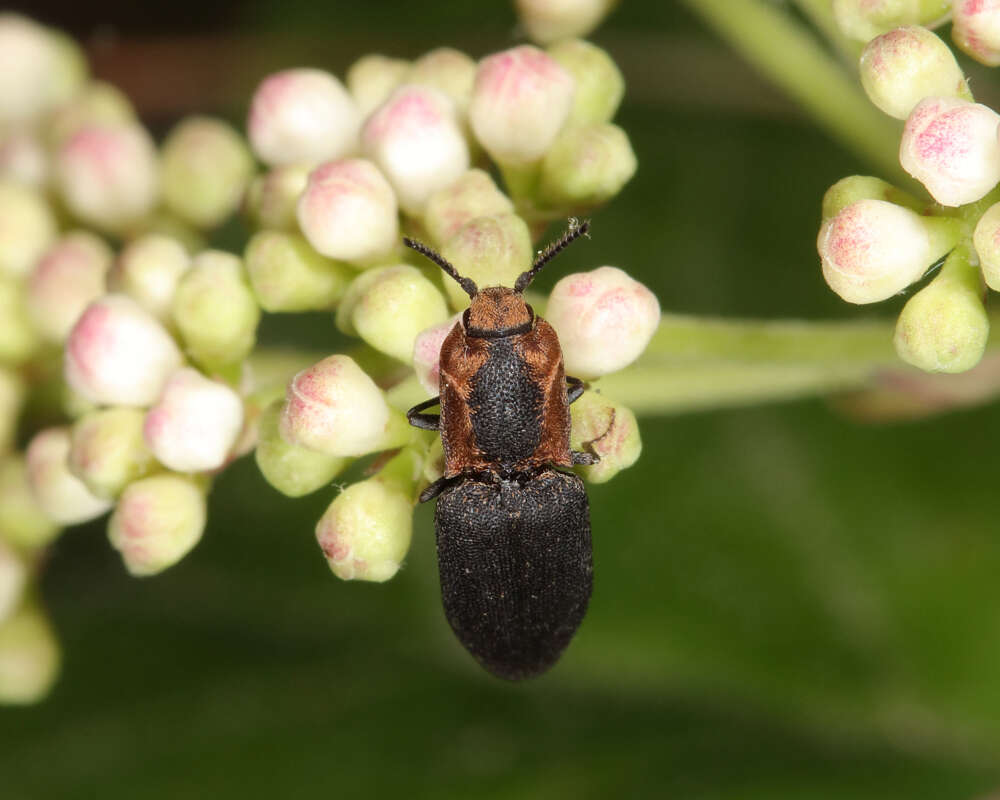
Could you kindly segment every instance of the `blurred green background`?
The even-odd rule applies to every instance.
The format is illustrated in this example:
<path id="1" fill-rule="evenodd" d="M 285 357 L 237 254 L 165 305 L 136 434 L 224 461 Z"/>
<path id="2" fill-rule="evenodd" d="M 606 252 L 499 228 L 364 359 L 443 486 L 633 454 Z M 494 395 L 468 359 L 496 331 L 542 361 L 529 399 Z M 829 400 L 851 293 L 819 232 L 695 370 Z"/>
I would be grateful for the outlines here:
<path id="1" fill-rule="evenodd" d="M 642 461 L 607 485 L 590 487 L 597 581 L 589 615 L 560 665 L 541 680 L 510 686 L 481 672 L 450 635 L 439 605 L 430 507 L 419 509 L 412 553 L 400 575 L 386 586 L 342 583 L 330 574 L 311 533 L 334 490 L 294 502 L 275 493 L 246 459 L 224 474 L 211 497 L 209 530 L 198 548 L 176 568 L 152 580 L 130 579 L 105 540 L 102 522 L 69 531 L 52 551 L 42 589 L 65 649 L 64 673 L 52 696 L 38 707 L 0 711 L 0 795 L 7 800 L 62 798 L 486 797 L 491 798 L 981 798 L 1000 783 L 1000 537 L 997 525 L 1000 411 L 995 405 L 914 424 L 873 427 L 851 423 L 814 401 L 642 420 Z M 539 283 L 547 290 L 563 273 L 608 264 L 624 267 L 655 290 L 665 310 L 729 316 L 844 318 L 872 312 L 843 305 L 822 282 L 814 246 L 821 194 L 835 179 L 871 169 L 827 138 L 673 3 L 627 1 L 594 37 L 621 63 L 630 89 L 618 121 L 631 136 L 641 167 L 623 195 L 594 217 L 593 240 L 570 250 Z M 310 64 L 339 72 L 367 50 L 411 57 L 444 43 L 480 55 L 515 43 L 513 11 L 503 2 L 448 2 L 181 4 L 162 9 L 121 2 L 68 5 L 40 0 L 22 9 L 84 38 L 100 75 L 123 84 L 158 131 L 188 111 L 239 115 L 255 82 L 270 68 Z M 265 339 L 332 342 L 332 326 L 321 314 L 290 324 L 268 319 Z"/>

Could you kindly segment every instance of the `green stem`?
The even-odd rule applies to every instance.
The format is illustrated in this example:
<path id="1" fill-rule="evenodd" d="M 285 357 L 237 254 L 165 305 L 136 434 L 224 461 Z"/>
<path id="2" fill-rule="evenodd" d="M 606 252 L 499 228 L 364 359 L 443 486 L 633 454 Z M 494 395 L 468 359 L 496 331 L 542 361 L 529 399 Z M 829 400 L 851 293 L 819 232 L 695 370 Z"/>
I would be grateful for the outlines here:
<path id="1" fill-rule="evenodd" d="M 831 0 L 793 0 L 795 4 L 839 53 L 844 65 L 856 72 L 862 48 L 862 44 L 844 35 L 837 24 L 833 13 Z"/>

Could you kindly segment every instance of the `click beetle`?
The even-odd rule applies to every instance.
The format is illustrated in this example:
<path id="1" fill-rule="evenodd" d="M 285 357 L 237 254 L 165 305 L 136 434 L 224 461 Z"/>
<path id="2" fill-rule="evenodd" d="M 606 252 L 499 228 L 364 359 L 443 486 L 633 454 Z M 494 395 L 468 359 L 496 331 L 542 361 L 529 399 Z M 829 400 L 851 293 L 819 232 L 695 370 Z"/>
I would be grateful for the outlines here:
<path id="1" fill-rule="evenodd" d="M 542 674 L 556 662 L 583 620 L 592 590 L 592 551 L 588 500 L 581 478 L 567 470 L 575 464 L 596 463 L 597 456 L 570 450 L 570 404 L 585 391 L 582 380 L 565 376 L 562 353 L 555 330 L 525 302 L 522 293 L 542 267 L 571 242 L 588 233 L 589 223 L 571 220 L 568 231 L 544 250 L 512 286 L 479 288 L 442 256 L 417 240 L 404 239 L 404 243 L 440 266 L 471 297 L 471 304 L 443 342 L 440 354 L 439 396 L 411 408 L 406 417 L 414 427 L 440 431 L 445 459 L 444 474 L 420 495 L 421 503 L 436 497 L 435 524 L 440 583 L 445 615 L 459 641 L 484 668 L 500 678 L 517 680 Z M 437 404 L 441 414 L 424 413 Z"/>

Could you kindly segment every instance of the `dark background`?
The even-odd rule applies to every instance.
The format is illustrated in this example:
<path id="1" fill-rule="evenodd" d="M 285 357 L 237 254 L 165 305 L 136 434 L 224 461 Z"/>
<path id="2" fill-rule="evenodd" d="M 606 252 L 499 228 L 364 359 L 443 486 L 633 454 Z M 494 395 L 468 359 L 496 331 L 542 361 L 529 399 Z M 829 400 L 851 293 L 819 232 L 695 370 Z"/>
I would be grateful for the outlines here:
<path id="1" fill-rule="evenodd" d="M 411 557 L 389 585 L 344 584 L 330 575 L 311 534 L 333 491 L 291 501 L 271 490 L 246 458 L 220 478 L 211 497 L 209 528 L 201 545 L 179 565 L 156 579 L 130 579 L 107 544 L 102 522 L 68 531 L 54 549 L 42 587 L 65 650 L 64 674 L 51 697 L 37 708 L 0 711 L 0 793 L 5 799 L 350 796 L 527 798 L 971 798 L 985 795 L 1000 780 L 1000 539 L 997 525 L 1000 415 L 993 406 L 910 425 L 862 426 L 815 401 L 642 420 L 644 453 L 639 465 L 591 491 L 597 585 L 588 618 L 560 665 L 544 678 L 520 686 L 498 682 L 479 670 L 454 641 L 439 609 L 430 508 L 419 509 Z M 610 263 L 627 269 L 656 291 L 665 310 L 732 316 L 829 318 L 893 313 L 892 307 L 859 310 L 842 304 L 822 283 L 814 247 L 822 191 L 841 176 L 871 170 L 830 140 L 672 3 L 627 1 L 593 38 L 609 50 L 625 71 L 629 94 L 617 120 L 631 136 L 641 167 L 623 195 L 594 217 L 593 240 L 565 255 L 539 288 L 568 272 Z M 513 12 L 504 2 L 255 3 L 34 3 L 20 9 L 71 31 L 87 45 L 97 74 L 124 87 L 155 132 L 194 110 L 240 119 L 254 84 L 270 69 L 311 64 L 342 72 L 368 50 L 411 57 L 445 43 L 479 56 L 517 42 Z M 267 319 L 264 338 L 325 340 L 330 321 L 319 315 L 293 325 Z"/>

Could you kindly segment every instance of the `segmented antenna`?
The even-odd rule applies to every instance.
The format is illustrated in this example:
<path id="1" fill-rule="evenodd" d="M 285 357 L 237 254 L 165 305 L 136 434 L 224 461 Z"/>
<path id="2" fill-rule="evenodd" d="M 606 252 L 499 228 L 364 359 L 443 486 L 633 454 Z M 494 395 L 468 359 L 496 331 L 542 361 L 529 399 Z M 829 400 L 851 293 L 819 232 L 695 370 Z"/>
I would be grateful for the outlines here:
<path id="1" fill-rule="evenodd" d="M 551 243 L 542 251 L 537 256 L 530 270 L 522 273 L 517 279 L 513 288 L 520 293 L 526 288 L 541 269 L 559 253 L 574 241 L 582 236 L 588 235 L 590 224 L 589 219 L 579 223 L 575 218 L 570 218 L 567 229 L 559 239 Z"/>
<path id="2" fill-rule="evenodd" d="M 451 277 L 455 280 L 470 297 L 474 297 L 479 292 L 476 284 L 471 279 L 461 276 L 453 265 L 437 252 L 420 241 L 404 237 L 403 242 L 406 246 L 420 253 L 439 266 Z"/>

